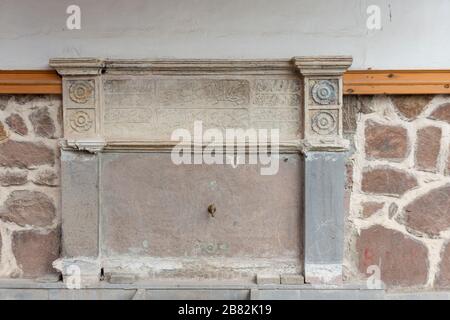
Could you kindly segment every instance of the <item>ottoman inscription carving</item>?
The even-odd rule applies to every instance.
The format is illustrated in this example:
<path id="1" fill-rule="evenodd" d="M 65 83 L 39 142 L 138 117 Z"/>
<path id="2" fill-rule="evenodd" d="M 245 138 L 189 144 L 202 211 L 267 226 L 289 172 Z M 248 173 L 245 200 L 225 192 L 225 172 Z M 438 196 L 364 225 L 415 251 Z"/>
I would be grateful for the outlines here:
<path id="1" fill-rule="evenodd" d="M 288 139 L 295 139 L 298 135 L 300 115 L 301 95 L 301 81 L 294 79 L 250 79 L 184 78 L 169 79 L 165 78 L 151 78 L 145 77 L 115 78 L 108 78 L 103 81 L 105 101 L 103 115 L 104 131 L 109 138 L 120 139 L 125 133 L 130 137 L 144 139 L 148 137 L 165 140 L 169 139 L 172 131 L 178 128 L 190 128 L 195 121 L 202 121 L 205 128 L 217 128 L 221 130 L 228 128 L 262 128 L 279 129 L 281 134 Z"/>
<path id="2" fill-rule="evenodd" d="M 193 103 L 212 105 L 223 103 L 228 103 L 235 106 L 248 105 L 250 89 L 248 80 L 202 80 L 188 80 L 162 81 L 157 83 L 157 88 L 158 102 L 162 105 L 170 105 L 189 106 Z"/>
<path id="3" fill-rule="evenodd" d="M 300 94 L 301 90 L 301 85 L 300 81 L 296 80 L 291 80 L 277 79 L 273 80 L 265 79 L 263 80 L 256 80 L 255 87 L 255 95 L 254 104 L 262 106 L 300 106 L 301 102 L 301 98 Z"/>

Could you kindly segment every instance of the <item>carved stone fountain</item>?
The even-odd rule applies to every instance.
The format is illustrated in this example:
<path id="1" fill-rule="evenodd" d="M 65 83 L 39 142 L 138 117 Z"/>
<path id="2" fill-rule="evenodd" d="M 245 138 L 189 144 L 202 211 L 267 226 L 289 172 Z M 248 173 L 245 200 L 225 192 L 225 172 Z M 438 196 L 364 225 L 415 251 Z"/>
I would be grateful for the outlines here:
<path id="1" fill-rule="evenodd" d="M 289 60 L 153 60 L 53 59 L 49 62 L 63 78 L 64 138 L 61 142 L 63 253 L 54 264 L 68 281 L 74 266 L 80 270 L 83 284 L 89 285 L 102 279 L 144 279 L 161 280 L 208 279 L 232 281 L 254 281 L 255 277 L 288 285 L 290 279 L 303 279 L 307 282 L 337 283 L 342 280 L 343 235 L 344 165 L 348 143 L 342 136 L 342 74 L 350 66 L 352 59 L 348 57 L 295 57 Z M 204 130 L 213 128 L 223 132 L 229 128 L 279 129 L 279 169 L 277 175 L 260 175 L 260 164 L 239 166 L 198 164 L 177 166 L 171 159 L 171 150 L 177 144 L 170 138 L 174 130 L 181 128 L 194 132 L 194 121 L 202 121 Z M 232 142 L 224 140 L 224 148 Z"/>

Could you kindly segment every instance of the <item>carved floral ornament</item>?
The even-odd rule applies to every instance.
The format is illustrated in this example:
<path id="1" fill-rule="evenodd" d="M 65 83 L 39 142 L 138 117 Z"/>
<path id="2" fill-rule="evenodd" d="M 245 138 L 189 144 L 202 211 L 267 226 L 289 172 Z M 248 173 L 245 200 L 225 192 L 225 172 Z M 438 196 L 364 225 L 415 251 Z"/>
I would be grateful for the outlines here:
<path id="1" fill-rule="evenodd" d="M 337 121 L 336 117 L 332 112 L 326 111 L 321 111 L 313 115 L 311 127 L 312 125 L 312 130 L 318 134 L 323 135 L 331 134 L 332 133 L 336 130 L 337 126 Z"/>
<path id="2" fill-rule="evenodd" d="M 69 90 L 69 96 L 70 98 L 73 102 L 83 104 L 89 101 L 93 94 L 93 86 L 91 82 L 92 81 L 75 81 L 70 85 Z"/>
<path id="3" fill-rule="evenodd" d="M 92 120 L 87 112 L 83 111 L 75 111 L 70 117 L 70 118 L 69 122 L 72 129 L 77 132 L 84 132 L 89 130 L 92 126 L 93 121 Z"/>
<path id="4" fill-rule="evenodd" d="M 322 105 L 334 104 L 337 100 L 338 90 L 337 84 L 335 82 L 328 80 L 319 80 L 314 83 L 311 90 L 312 97 L 315 103 Z"/>

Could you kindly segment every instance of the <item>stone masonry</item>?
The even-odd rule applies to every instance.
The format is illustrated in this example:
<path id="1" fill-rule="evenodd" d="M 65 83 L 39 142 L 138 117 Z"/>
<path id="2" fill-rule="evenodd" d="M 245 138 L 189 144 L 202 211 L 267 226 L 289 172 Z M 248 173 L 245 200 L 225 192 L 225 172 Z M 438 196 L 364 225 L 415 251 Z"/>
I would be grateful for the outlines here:
<path id="1" fill-rule="evenodd" d="M 345 269 L 347 280 L 366 280 L 373 272 L 373 266 L 378 266 L 381 279 L 388 289 L 415 288 L 430 290 L 450 287 L 450 105 L 450 96 L 422 96 L 407 96 L 346 97 L 347 118 L 345 118 L 348 137 L 354 141 L 354 148 L 348 164 L 351 176 L 347 189 L 351 192 L 346 232 L 347 240 Z"/>
<path id="2" fill-rule="evenodd" d="M 348 211 L 346 222 L 345 282 L 365 281 L 373 271 L 373 266 L 379 266 L 381 279 L 388 289 L 412 290 L 416 288 L 428 290 L 450 288 L 450 96 L 388 96 L 366 97 L 346 97 L 344 115 L 344 134 L 354 142 L 347 166 L 347 191 L 346 200 Z M 60 223 L 59 154 L 56 140 L 62 136 L 61 121 L 61 101 L 59 96 L 0 95 L 0 278 L 39 278 L 50 275 L 56 280 L 55 271 L 50 264 L 60 256 Z"/>
<path id="3" fill-rule="evenodd" d="M 52 262 L 59 257 L 60 239 L 60 226 L 59 153 L 57 139 L 62 135 L 60 122 L 61 102 L 60 96 L 42 95 L 0 95 L 0 278 L 39 278 L 44 277 L 57 280 L 58 276 L 52 266 Z"/>

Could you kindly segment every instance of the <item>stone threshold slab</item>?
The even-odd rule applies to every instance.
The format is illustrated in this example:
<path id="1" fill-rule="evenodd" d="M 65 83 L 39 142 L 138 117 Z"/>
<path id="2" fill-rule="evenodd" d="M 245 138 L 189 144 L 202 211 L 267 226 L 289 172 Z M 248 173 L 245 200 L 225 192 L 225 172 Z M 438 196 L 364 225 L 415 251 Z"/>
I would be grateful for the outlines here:
<path id="1" fill-rule="evenodd" d="M 139 281 L 133 284 L 116 284 L 102 283 L 81 289 L 68 290 L 62 282 L 48 283 L 40 283 L 32 280 L 6 279 L 0 281 L 0 300 L 11 299 L 60 300 L 87 299 L 91 300 L 114 299 L 126 300 L 131 299 L 137 300 L 180 299 L 219 299 L 242 300 L 368 300 L 450 300 L 450 291 L 386 291 L 382 289 L 369 289 L 362 284 L 328 285 L 260 285 L 247 283 L 233 284 L 220 284 L 214 281 L 206 281 L 202 283 L 177 282 L 165 283 L 158 281 Z"/>
<path id="2" fill-rule="evenodd" d="M 363 284 L 345 284 L 341 285 L 325 284 L 304 284 L 300 285 L 274 284 L 258 284 L 251 282 L 205 280 L 201 281 L 183 280 L 137 280 L 136 282 L 128 284 L 115 284 L 104 281 L 84 286 L 81 290 L 100 289 L 153 289 L 157 290 L 162 289 L 183 289 L 190 290 L 205 289 L 218 290 L 225 289 L 248 290 L 254 289 L 261 290 L 282 290 L 286 289 L 307 290 L 370 290 Z M 52 282 L 41 282 L 30 279 L 2 279 L 0 282 L 0 289 L 67 289 L 67 287 L 62 281 Z"/>

